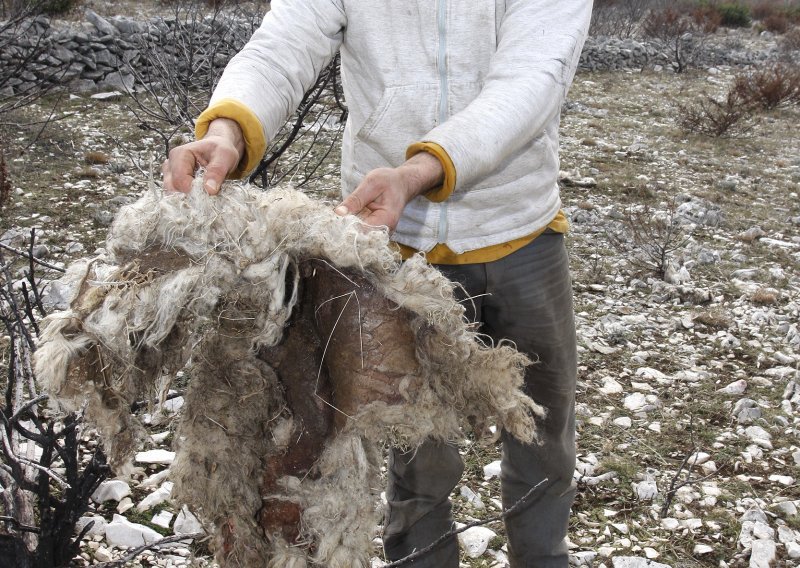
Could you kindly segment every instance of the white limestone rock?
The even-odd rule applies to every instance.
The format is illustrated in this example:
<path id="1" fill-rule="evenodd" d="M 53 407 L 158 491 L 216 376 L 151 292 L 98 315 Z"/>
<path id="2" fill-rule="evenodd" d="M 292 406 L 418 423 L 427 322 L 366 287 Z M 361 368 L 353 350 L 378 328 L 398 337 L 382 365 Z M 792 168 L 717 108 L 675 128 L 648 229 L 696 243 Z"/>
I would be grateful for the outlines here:
<path id="1" fill-rule="evenodd" d="M 743 379 L 738 380 L 733 382 L 720 389 L 717 391 L 723 394 L 734 395 L 740 395 L 744 393 L 747 389 L 748 384 L 747 381 Z"/>
<path id="2" fill-rule="evenodd" d="M 114 515 L 112 522 L 107 525 L 105 535 L 106 542 L 113 546 L 130 548 L 152 543 L 161 540 L 162 536 L 152 529 L 143 525 L 129 522 L 126 518 L 120 515 Z"/>
<path id="3" fill-rule="evenodd" d="M 173 533 L 178 536 L 195 534 L 204 532 L 203 526 L 200 522 L 189 509 L 187 505 L 183 505 L 173 525 Z"/>
<path id="4" fill-rule="evenodd" d="M 137 453 L 135 459 L 136 463 L 169 465 L 175 460 L 175 452 L 159 449 L 146 451 Z"/>
<path id="5" fill-rule="evenodd" d="M 76 533 L 80 533 L 90 522 L 95 522 L 86 534 L 86 536 L 92 537 L 97 536 L 104 536 L 107 523 L 103 516 L 95 515 L 80 517 L 76 525 Z"/>
<path id="6" fill-rule="evenodd" d="M 501 469 L 501 464 L 500 460 L 496 460 L 484 466 L 483 470 L 484 472 L 484 479 L 487 480 L 491 479 L 494 477 L 499 477 Z"/>
<path id="7" fill-rule="evenodd" d="M 669 565 L 661 563 L 645 558 L 630 556 L 617 556 L 612 559 L 612 564 L 613 568 L 671 568 Z"/>
<path id="8" fill-rule="evenodd" d="M 124 498 L 131 495 L 131 490 L 127 482 L 120 480 L 109 480 L 101 483 L 92 495 L 91 498 L 95 503 L 103 503 L 107 501 L 120 501 Z"/>
<path id="9" fill-rule="evenodd" d="M 170 498 L 171 492 L 173 487 L 173 483 L 168 481 L 156 490 L 147 496 L 139 503 L 136 506 L 137 511 L 141 512 L 146 511 L 164 502 Z"/>
<path id="10" fill-rule="evenodd" d="M 651 480 L 647 480 L 632 484 L 634 490 L 639 500 L 654 500 L 658 495 L 658 488 L 656 482 Z"/>
<path id="11" fill-rule="evenodd" d="M 477 558 L 483 555 L 487 548 L 489 543 L 497 534 L 487 527 L 478 526 L 472 527 L 458 534 L 458 539 L 464 552 L 471 558 Z M 456 523 L 459 528 L 463 527 L 464 525 Z"/>
<path id="12" fill-rule="evenodd" d="M 467 486 L 463 485 L 460 489 L 460 494 L 470 505 L 476 509 L 485 509 L 485 506 L 480 496 Z"/>
<path id="13" fill-rule="evenodd" d="M 769 568 L 775 565 L 777 551 L 775 542 L 771 540 L 761 539 L 753 541 L 749 565 L 750 568 Z"/>

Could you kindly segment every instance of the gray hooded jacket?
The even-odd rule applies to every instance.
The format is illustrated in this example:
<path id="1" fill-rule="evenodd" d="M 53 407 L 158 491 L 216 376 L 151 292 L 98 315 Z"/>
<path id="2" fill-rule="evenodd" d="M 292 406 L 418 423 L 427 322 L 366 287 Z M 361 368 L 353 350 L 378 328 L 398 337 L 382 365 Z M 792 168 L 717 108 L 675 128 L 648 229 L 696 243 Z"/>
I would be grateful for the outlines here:
<path id="1" fill-rule="evenodd" d="M 457 253 L 503 243 L 532 233 L 548 225 L 561 206 L 557 187 L 559 118 L 561 105 L 572 80 L 588 29 L 592 0 L 274 0 L 259 30 L 227 67 L 210 103 L 231 98 L 247 106 L 260 120 L 267 140 L 271 139 L 339 48 L 341 52 L 342 77 L 349 113 L 342 144 L 342 185 L 345 196 L 353 191 L 365 174 L 375 168 L 402 164 L 408 144 L 421 141 L 437 143 L 447 152 L 456 170 L 456 189 L 443 204 L 416 197 L 406 208 L 394 235 L 395 240 L 425 252 L 441 242 Z"/>

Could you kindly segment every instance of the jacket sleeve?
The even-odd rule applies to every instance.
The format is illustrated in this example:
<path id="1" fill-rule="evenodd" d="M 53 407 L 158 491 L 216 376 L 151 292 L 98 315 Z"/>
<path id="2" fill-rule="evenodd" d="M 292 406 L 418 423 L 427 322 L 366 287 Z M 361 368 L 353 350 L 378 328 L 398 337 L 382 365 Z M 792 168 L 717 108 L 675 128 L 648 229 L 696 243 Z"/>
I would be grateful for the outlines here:
<path id="1" fill-rule="evenodd" d="M 533 141 L 558 114 L 576 70 L 583 44 L 587 36 L 593 0 L 507 0 L 507 8 L 498 32 L 497 47 L 481 92 L 469 105 L 429 132 L 422 140 L 440 145 L 450 157 L 457 173 L 456 189 L 490 173 L 503 161 L 525 145 Z"/>
<path id="2" fill-rule="evenodd" d="M 196 132 L 202 136 L 207 128 L 208 119 L 223 116 L 234 120 L 252 122 L 254 117 L 261 125 L 260 139 L 246 139 L 248 156 L 246 161 L 257 163 L 261 156 L 250 156 L 260 148 L 262 155 L 266 145 L 300 103 L 304 94 L 312 85 L 321 71 L 335 55 L 342 41 L 346 20 L 341 0 L 274 0 L 261 25 L 241 51 L 231 59 L 214 91 L 208 108 L 198 120 Z"/>

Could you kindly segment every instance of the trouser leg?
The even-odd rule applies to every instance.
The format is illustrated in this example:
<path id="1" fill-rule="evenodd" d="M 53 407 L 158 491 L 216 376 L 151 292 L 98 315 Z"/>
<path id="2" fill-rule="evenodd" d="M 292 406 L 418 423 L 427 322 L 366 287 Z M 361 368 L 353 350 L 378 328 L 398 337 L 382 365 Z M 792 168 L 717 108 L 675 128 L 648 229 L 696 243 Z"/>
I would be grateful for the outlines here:
<path id="1" fill-rule="evenodd" d="M 427 441 L 415 450 L 405 452 L 395 449 L 390 451 L 388 478 L 386 523 L 384 529 L 384 550 L 388 560 L 397 560 L 424 548 L 452 529 L 453 525 L 449 495 L 459 480 L 463 471 L 463 462 L 455 445 L 439 442 Z M 419 568 L 457 568 L 459 563 L 458 541 L 453 537 L 409 565 Z"/>
<path id="2" fill-rule="evenodd" d="M 506 518 L 510 562 L 513 568 L 559 568 L 568 566 L 568 556 L 565 542 L 571 505 L 574 499 L 575 434 L 576 342 L 569 270 L 562 234 L 545 233 L 524 248 L 498 261 L 487 265 L 487 296 L 483 302 L 484 331 L 496 339 L 510 339 L 536 362 L 527 369 L 525 379 L 526 393 L 547 409 L 547 417 L 538 423 L 540 444 L 525 445 L 504 431 L 501 482 L 503 505 L 507 511 L 545 478 L 547 490 L 538 489 L 529 499 L 530 504 Z"/>
<path id="3" fill-rule="evenodd" d="M 453 528 L 453 523 L 449 496 L 463 473 L 463 462 L 455 445 L 428 441 L 415 451 L 404 452 L 394 449 L 390 451 L 387 494 L 387 508 L 383 539 L 386 558 L 391 561 L 397 560 L 425 547 Z M 462 285 L 456 292 L 467 308 L 469 318 L 474 321 L 480 310 L 480 298 L 469 300 L 465 298 L 481 293 L 485 281 L 483 265 L 439 266 L 446 275 Z M 429 553 L 409 565 L 419 568 L 457 568 L 459 564 L 459 554 L 457 538 L 451 538 Z"/>
<path id="4" fill-rule="evenodd" d="M 536 492 L 528 505 L 506 520 L 511 564 L 515 568 L 546 568 L 567 566 L 567 553 L 564 541 L 575 491 L 572 482 L 575 460 L 574 435 L 574 405 L 576 374 L 576 344 L 570 280 L 563 236 L 546 232 L 529 245 L 502 259 L 488 264 L 437 267 L 450 278 L 463 286 L 458 292 L 471 320 L 484 323 L 481 330 L 496 339 L 510 339 L 537 363 L 528 368 L 525 379 L 526 393 L 548 409 L 548 417 L 539 423 L 540 445 L 524 445 L 504 432 L 501 483 L 504 507 L 509 509 L 545 477 L 552 483 L 543 496 Z M 387 521 L 384 536 L 387 559 L 396 560 L 426 546 L 452 527 L 448 495 L 460 478 L 463 465 L 454 446 L 438 447 L 425 443 L 415 457 L 393 451 L 390 457 Z M 412 565 L 427 568 L 455 568 L 458 564 L 458 548 L 454 538 L 438 549 L 437 556 L 427 555 Z"/>

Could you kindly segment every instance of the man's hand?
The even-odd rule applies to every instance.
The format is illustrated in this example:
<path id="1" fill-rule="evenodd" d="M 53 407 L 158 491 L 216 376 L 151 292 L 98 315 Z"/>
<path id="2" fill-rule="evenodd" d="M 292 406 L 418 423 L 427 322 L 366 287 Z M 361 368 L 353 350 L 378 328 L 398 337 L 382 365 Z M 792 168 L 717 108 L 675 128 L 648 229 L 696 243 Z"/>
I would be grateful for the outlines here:
<path id="1" fill-rule="evenodd" d="M 436 157 L 426 152 L 419 152 L 397 168 L 378 168 L 368 173 L 359 185 L 334 211 L 339 215 L 355 214 L 366 224 L 374 226 L 387 226 L 390 231 L 394 231 L 406 204 L 419 195 L 441 184 L 444 179 L 444 171 L 440 162 Z"/>
<path id="2" fill-rule="evenodd" d="M 209 126 L 208 132 L 204 138 L 172 149 L 167 160 L 162 164 L 164 190 L 189 193 L 196 170 L 200 167 L 205 167 L 204 188 L 209 195 L 216 194 L 227 175 L 237 167 L 244 153 L 245 145 L 241 129 L 235 121 L 227 119 L 215 119 Z"/>

